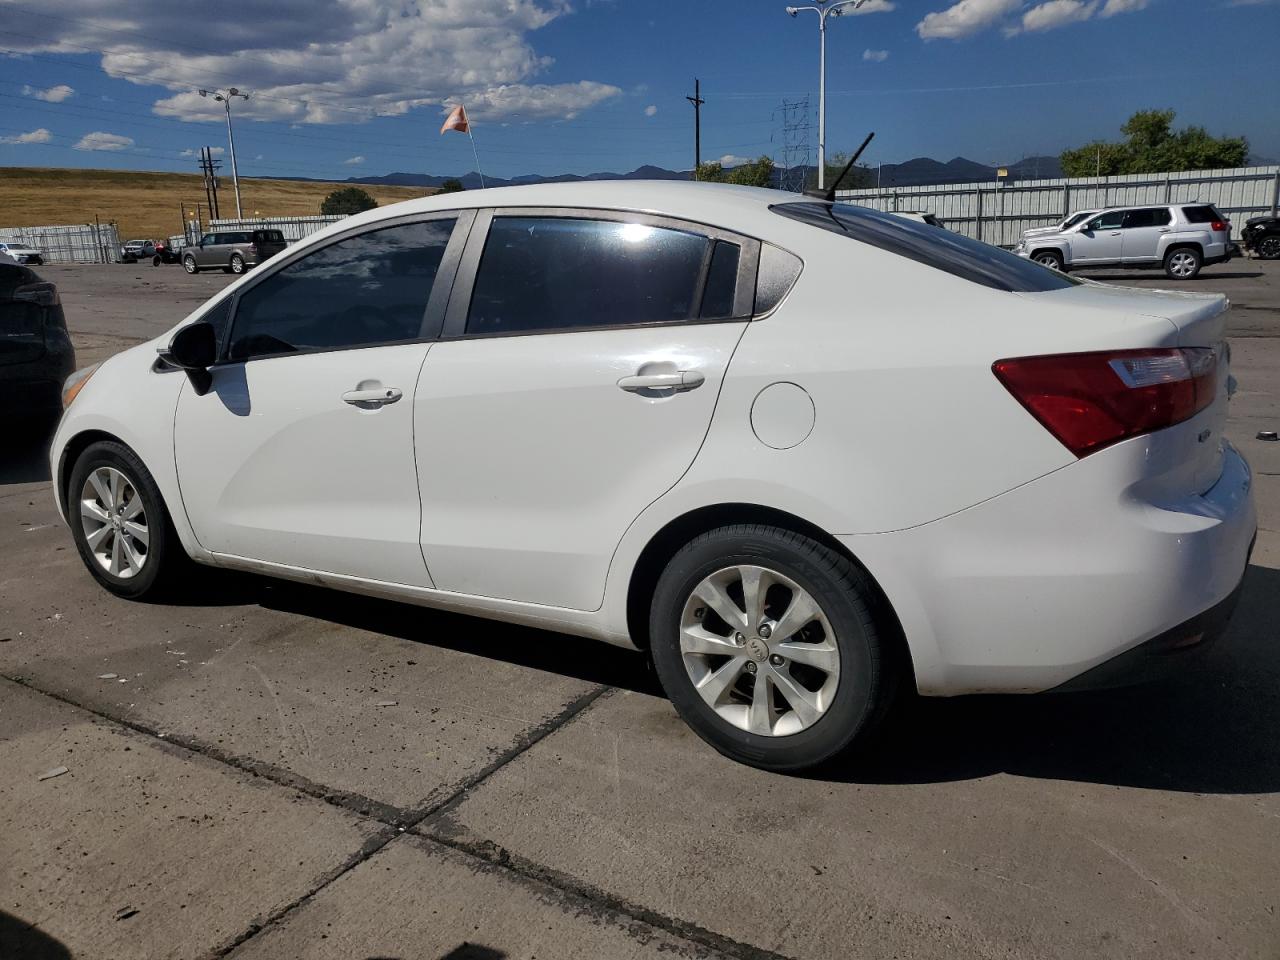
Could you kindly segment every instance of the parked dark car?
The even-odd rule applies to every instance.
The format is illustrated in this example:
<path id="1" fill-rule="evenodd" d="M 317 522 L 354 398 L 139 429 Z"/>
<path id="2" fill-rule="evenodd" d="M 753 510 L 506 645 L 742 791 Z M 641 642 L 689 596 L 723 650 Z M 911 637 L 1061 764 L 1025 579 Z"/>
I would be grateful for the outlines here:
<path id="1" fill-rule="evenodd" d="M 1242 241 L 1246 249 L 1254 253 L 1260 259 L 1280 259 L 1280 216 L 1267 215 L 1249 218 L 1241 232 Z"/>
<path id="2" fill-rule="evenodd" d="M 163 264 L 176 264 L 181 262 L 181 250 L 174 245 L 172 238 L 168 241 L 157 241 L 154 246 L 154 254 L 152 258 L 153 267 Z"/>
<path id="3" fill-rule="evenodd" d="M 6 423 L 50 420 L 61 412 L 63 382 L 75 370 L 76 362 L 57 288 L 53 283 L 43 280 L 29 267 L 0 261 L 0 410 Z"/>

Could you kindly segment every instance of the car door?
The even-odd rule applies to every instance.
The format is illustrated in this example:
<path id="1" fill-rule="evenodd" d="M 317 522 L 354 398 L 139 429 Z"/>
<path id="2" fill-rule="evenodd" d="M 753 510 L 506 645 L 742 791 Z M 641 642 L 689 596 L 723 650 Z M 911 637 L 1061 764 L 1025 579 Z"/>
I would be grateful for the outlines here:
<path id="1" fill-rule="evenodd" d="M 1071 259 L 1073 265 L 1109 263 L 1121 263 L 1123 255 L 1123 225 L 1125 210 L 1105 212 L 1093 218 L 1071 238 Z"/>
<path id="2" fill-rule="evenodd" d="M 213 265 L 212 257 L 214 246 L 218 241 L 218 235 L 214 233 L 207 233 L 201 238 L 193 252 L 198 267 L 208 267 Z"/>
<path id="3" fill-rule="evenodd" d="M 1122 252 L 1124 263 L 1131 264 L 1151 262 L 1159 259 L 1160 239 L 1171 230 L 1172 216 L 1168 207 L 1137 208 L 1126 212 L 1123 224 L 1123 243 Z"/>
<path id="4" fill-rule="evenodd" d="M 294 256 L 236 294 L 208 393 L 182 390 L 175 420 L 175 451 L 184 508 L 201 545 L 217 554 L 378 581 L 430 586 L 419 543 L 420 510 L 413 440 L 413 388 L 431 344 L 439 330 L 465 230 L 453 231 L 469 214 L 369 226 Z"/>
<path id="5" fill-rule="evenodd" d="M 588 611 L 600 605 L 611 555 L 630 522 L 686 472 L 704 441 L 727 365 L 750 318 L 759 242 L 704 227 L 639 215 L 592 211 L 510 209 L 480 215 L 473 229 L 450 306 L 444 336 L 426 359 L 415 400 L 415 433 L 423 508 L 422 549 L 438 589 Z"/>

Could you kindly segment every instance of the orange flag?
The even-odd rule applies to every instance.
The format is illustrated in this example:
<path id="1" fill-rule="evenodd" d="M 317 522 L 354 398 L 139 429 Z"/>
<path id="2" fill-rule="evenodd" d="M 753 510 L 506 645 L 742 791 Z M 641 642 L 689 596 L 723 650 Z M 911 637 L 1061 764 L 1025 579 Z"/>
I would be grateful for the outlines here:
<path id="1" fill-rule="evenodd" d="M 465 133 L 469 133 L 469 122 L 464 107 L 459 103 L 450 113 L 441 128 L 440 133 L 442 134 L 448 131 L 453 130 Z"/>

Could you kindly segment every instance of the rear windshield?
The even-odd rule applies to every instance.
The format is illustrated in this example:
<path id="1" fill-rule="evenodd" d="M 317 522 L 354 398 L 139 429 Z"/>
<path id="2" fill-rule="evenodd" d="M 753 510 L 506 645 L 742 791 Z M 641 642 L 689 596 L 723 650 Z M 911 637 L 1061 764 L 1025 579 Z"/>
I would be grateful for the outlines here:
<path id="1" fill-rule="evenodd" d="M 776 204 L 769 207 L 775 213 L 867 244 L 981 285 L 1009 292 L 1040 292 L 1062 289 L 1082 282 L 1067 275 L 1047 268 L 994 246 L 951 232 L 851 204 L 812 201 Z"/>
<path id="2" fill-rule="evenodd" d="M 1212 205 L 1201 205 L 1199 206 L 1182 207 L 1183 214 L 1190 223 L 1205 223 L 1224 219 Z"/>
<path id="3" fill-rule="evenodd" d="M 266 242 L 283 242 L 283 233 L 279 230 L 275 230 L 265 229 L 263 230 L 256 230 L 253 235 L 254 239 Z"/>

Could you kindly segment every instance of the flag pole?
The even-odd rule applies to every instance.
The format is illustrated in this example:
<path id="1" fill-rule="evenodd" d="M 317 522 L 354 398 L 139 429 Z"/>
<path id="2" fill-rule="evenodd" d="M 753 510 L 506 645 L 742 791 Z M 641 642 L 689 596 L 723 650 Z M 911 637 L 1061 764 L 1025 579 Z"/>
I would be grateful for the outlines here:
<path id="1" fill-rule="evenodd" d="M 473 135 L 470 130 L 470 124 L 468 124 L 468 134 L 472 147 L 478 174 L 480 175 L 482 189 L 485 188 L 485 179 L 479 162 Z"/>

